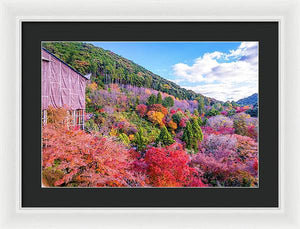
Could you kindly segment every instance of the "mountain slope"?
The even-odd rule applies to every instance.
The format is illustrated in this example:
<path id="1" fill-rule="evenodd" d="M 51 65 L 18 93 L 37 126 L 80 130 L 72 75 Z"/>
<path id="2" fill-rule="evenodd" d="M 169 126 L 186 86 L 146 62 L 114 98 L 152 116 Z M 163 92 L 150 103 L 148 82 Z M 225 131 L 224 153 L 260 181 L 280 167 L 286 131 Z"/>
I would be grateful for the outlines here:
<path id="1" fill-rule="evenodd" d="M 250 96 L 244 98 L 237 101 L 236 103 L 240 105 L 254 105 L 258 103 L 258 95 L 259 94 L 255 93 Z"/>
<path id="2" fill-rule="evenodd" d="M 42 46 L 70 65 L 83 74 L 92 73 L 92 80 L 98 82 L 102 82 L 105 84 L 109 83 L 130 84 L 135 86 L 152 88 L 172 95 L 180 99 L 186 99 L 191 100 L 198 99 L 202 97 L 205 99 L 206 104 L 217 101 L 215 99 L 209 98 L 193 91 L 182 88 L 176 84 L 157 75 L 137 64 L 110 51 L 108 51 L 90 44 L 81 42 L 43 42 Z"/>

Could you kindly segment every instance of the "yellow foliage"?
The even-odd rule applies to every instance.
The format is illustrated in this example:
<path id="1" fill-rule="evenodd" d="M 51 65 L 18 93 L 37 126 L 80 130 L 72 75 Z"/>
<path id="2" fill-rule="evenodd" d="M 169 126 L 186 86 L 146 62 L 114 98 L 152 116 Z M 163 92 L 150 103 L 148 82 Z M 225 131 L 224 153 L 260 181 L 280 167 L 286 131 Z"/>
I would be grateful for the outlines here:
<path id="1" fill-rule="evenodd" d="M 177 124 L 172 120 L 168 122 L 168 126 L 172 129 L 174 130 L 177 129 Z"/>
<path id="2" fill-rule="evenodd" d="M 88 85 L 88 86 L 91 90 L 95 91 L 97 88 L 98 87 L 97 83 L 94 82 Z"/>
<path id="3" fill-rule="evenodd" d="M 171 88 L 168 84 L 164 84 L 164 88 L 166 89 L 170 89 Z"/>
<path id="4" fill-rule="evenodd" d="M 110 134 L 109 132 L 110 136 L 116 136 L 114 137 L 118 136 L 118 133 L 116 128 L 112 128 Z"/>
<path id="5" fill-rule="evenodd" d="M 88 97 L 86 97 L 86 101 L 87 103 L 91 103 L 91 99 Z"/>
<path id="6" fill-rule="evenodd" d="M 164 125 L 162 119 L 163 121 L 164 115 L 162 112 L 153 111 L 149 111 L 147 114 L 148 118 L 153 124 L 157 124 L 161 126 L 163 126 Z"/>
<path id="7" fill-rule="evenodd" d="M 131 134 L 128 136 L 130 141 L 133 141 L 134 140 L 134 136 L 135 135 Z"/>

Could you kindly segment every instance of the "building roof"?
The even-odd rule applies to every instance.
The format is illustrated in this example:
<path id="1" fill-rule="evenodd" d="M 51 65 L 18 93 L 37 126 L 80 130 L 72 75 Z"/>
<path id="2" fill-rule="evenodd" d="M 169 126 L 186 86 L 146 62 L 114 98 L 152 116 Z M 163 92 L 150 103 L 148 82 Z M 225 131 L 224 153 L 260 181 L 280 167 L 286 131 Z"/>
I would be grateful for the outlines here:
<path id="1" fill-rule="evenodd" d="M 87 80 L 89 80 L 91 76 L 91 73 L 90 73 L 86 75 L 84 75 L 79 72 L 71 66 L 66 63 L 62 60 L 46 49 L 45 48 L 41 48 L 52 56 L 57 59 L 71 69 L 80 75 Z M 44 59 L 44 60 L 49 61 L 48 59 Z"/>

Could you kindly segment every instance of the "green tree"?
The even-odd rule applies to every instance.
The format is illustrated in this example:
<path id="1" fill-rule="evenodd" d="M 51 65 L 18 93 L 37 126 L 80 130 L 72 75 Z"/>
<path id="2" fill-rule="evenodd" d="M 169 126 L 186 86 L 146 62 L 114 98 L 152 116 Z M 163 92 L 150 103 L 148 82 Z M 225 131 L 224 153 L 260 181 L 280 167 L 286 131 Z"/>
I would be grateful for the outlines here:
<path id="1" fill-rule="evenodd" d="M 182 140 L 186 143 L 186 148 L 190 150 L 193 148 L 193 138 L 194 138 L 192 126 L 190 122 L 188 121 L 185 128 L 182 136 Z"/>
<path id="2" fill-rule="evenodd" d="M 237 107 L 239 105 L 234 101 L 231 102 L 231 103 L 233 107 Z"/>
<path id="3" fill-rule="evenodd" d="M 228 111 L 227 116 L 233 116 L 236 112 L 236 110 L 234 109 L 232 109 Z"/>
<path id="4" fill-rule="evenodd" d="M 145 137 L 144 129 L 141 127 L 135 135 L 134 142 L 136 146 L 138 151 L 142 151 L 145 150 L 146 147 L 149 141 L 149 139 Z"/>
<path id="5" fill-rule="evenodd" d="M 208 120 L 206 117 L 203 117 L 202 121 L 202 125 L 200 126 L 205 126 Z"/>
<path id="6" fill-rule="evenodd" d="M 198 111 L 200 115 L 205 112 L 204 107 L 204 99 L 201 97 L 198 102 Z"/>
<path id="7" fill-rule="evenodd" d="M 201 126 L 203 126 L 203 122 L 201 117 L 198 117 L 197 122 L 198 120 L 198 125 Z"/>
<path id="8" fill-rule="evenodd" d="M 194 109 L 194 115 L 198 117 L 199 115 L 199 113 L 197 109 Z"/>
<path id="9" fill-rule="evenodd" d="M 227 107 L 231 109 L 232 107 L 232 103 L 231 105 L 230 101 L 226 101 L 224 104 L 225 107 Z"/>
<path id="10" fill-rule="evenodd" d="M 162 96 L 160 92 L 157 94 L 156 104 L 162 104 Z"/>
<path id="11" fill-rule="evenodd" d="M 193 131 L 193 134 L 195 139 L 194 140 L 196 144 L 197 142 L 197 146 L 196 146 L 198 150 L 198 142 L 201 142 L 203 139 L 203 135 L 202 130 L 198 123 L 198 120 L 195 118 L 193 118 L 191 122 L 192 127 Z"/>
<path id="12" fill-rule="evenodd" d="M 213 108 L 219 111 L 222 111 L 222 105 L 219 103 L 215 103 L 213 106 Z"/>
<path id="13" fill-rule="evenodd" d="M 258 104 L 256 103 L 253 108 L 254 109 L 250 109 L 245 112 L 245 113 L 250 115 L 252 117 L 257 117 L 258 115 Z"/>
<path id="14" fill-rule="evenodd" d="M 238 120 L 234 120 L 234 126 L 233 126 L 235 130 L 235 133 L 239 135 L 247 136 L 247 125 L 245 119 L 242 118 Z"/>
<path id="15" fill-rule="evenodd" d="M 200 143 L 203 139 L 203 134 L 201 129 L 198 123 L 198 120 L 196 119 L 192 119 L 191 121 L 187 122 L 182 138 L 182 139 L 186 144 L 186 148 L 190 150 L 192 150 L 193 149 L 196 153 L 198 150 L 199 141 Z"/>
<path id="16" fill-rule="evenodd" d="M 175 112 L 177 113 L 173 114 L 172 118 L 174 122 L 175 122 L 178 126 L 181 120 L 184 116 L 185 115 L 181 112 Z"/>
<path id="17" fill-rule="evenodd" d="M 148 105 L 152 105 L 156 103 L 156 98 L 154 94 L 151 94 L 148 99 L 147 104 Z"/>
<path id="18" fill-rule="evenodd" d="M 174 101 L 172 97 L 168 96 L 163 100 L 163 101 L 162 105 L 166 107 L 170 107 L 174 106 Z"/>
<path id="19" fill-rule="evenodd" d="M 220 114 L 220 112 L 214 108 L 211 108 L 210 110 L 206 112 L 206 116 L 215 116 Z"/>
<path id="20" fill-rule="evenodd" d="M 165 126 L 164 125 L 161 129 L 161 130 L 160 134 L 156 140 L 156 145 L 160 144 L 159 143 L 163 146 L 170 145 L 175 142 Z"/>
<path id="21" fill-rule="evenodd" d="M 130 143 L 129 137 L 124 133 L 122 133 L 119 135 L 119 139 L 126 145 L 129 145 Z"/>

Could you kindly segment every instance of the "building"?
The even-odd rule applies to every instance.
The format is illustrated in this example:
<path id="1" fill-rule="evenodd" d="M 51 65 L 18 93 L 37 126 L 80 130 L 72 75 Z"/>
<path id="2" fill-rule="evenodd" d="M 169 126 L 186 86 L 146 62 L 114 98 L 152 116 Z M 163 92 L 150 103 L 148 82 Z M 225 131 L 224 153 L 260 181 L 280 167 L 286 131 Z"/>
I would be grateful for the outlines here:
<path id="1" fill-rule="evenodd" d="M 42 59 L 42 121 L 43 123 L 47 122 L 47 109 L 50 105 L 55 108 L 63 107 L 67 107 L 71 113 L 74 120 L 74 124 L 82 129 L 84 128 L 85 95 L 86 82 L 90 79 L 91 74 L 85 76 L 80 73 L 50 52 L 42 47 L 41 53 Z"/>

